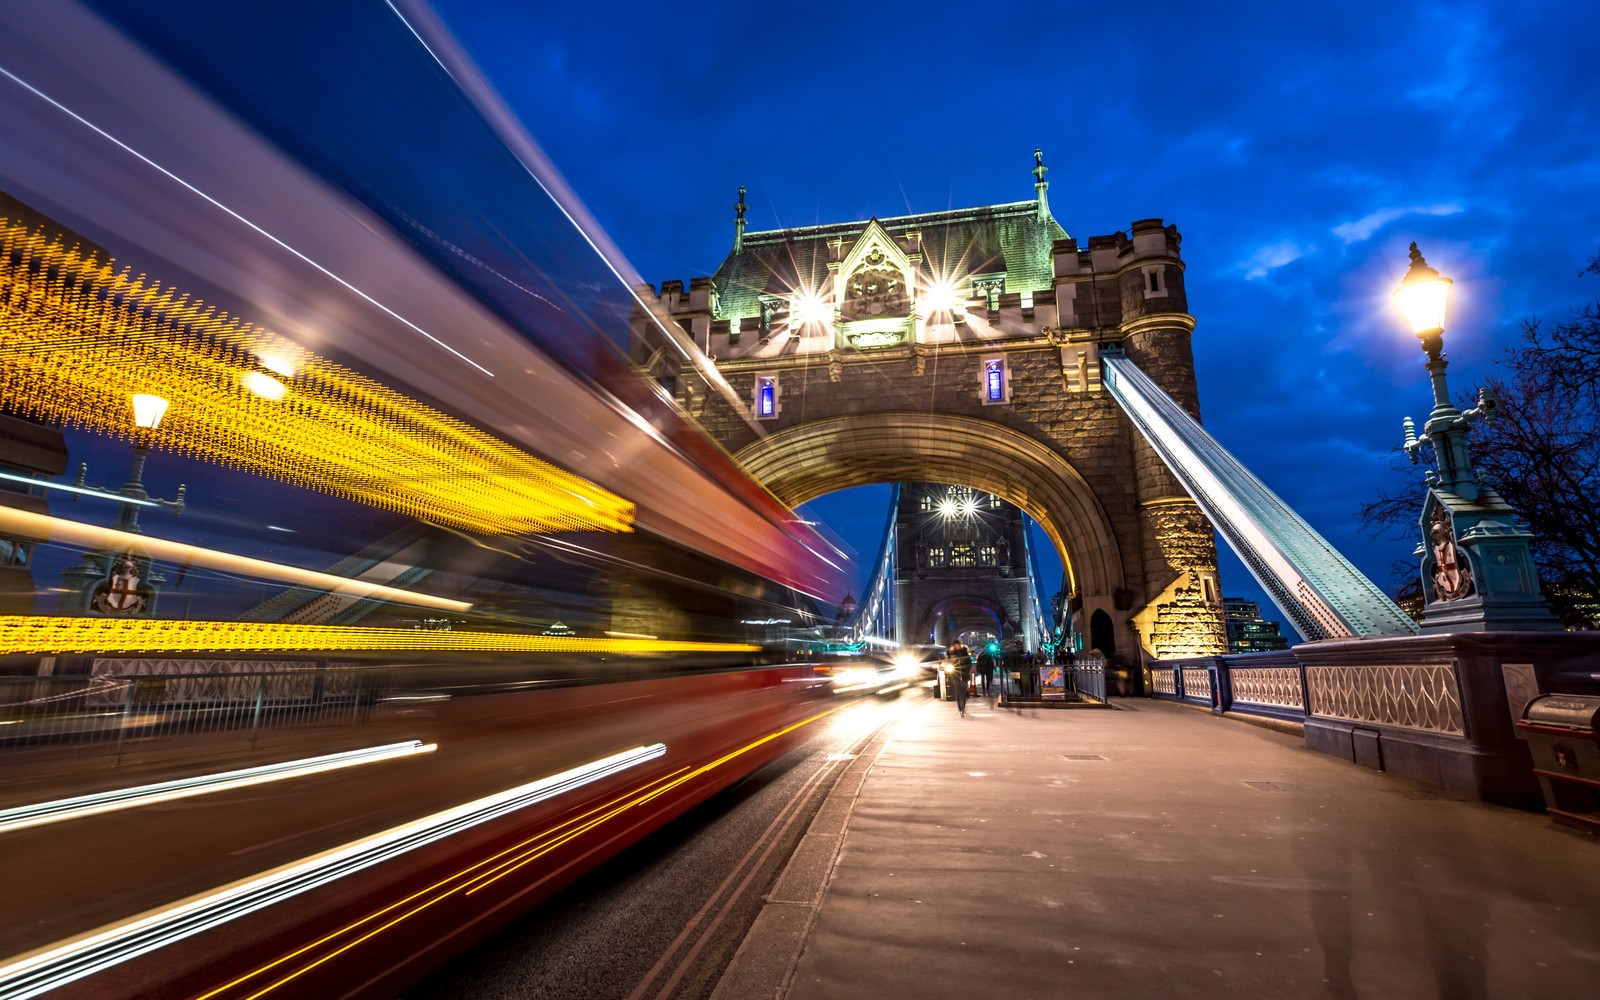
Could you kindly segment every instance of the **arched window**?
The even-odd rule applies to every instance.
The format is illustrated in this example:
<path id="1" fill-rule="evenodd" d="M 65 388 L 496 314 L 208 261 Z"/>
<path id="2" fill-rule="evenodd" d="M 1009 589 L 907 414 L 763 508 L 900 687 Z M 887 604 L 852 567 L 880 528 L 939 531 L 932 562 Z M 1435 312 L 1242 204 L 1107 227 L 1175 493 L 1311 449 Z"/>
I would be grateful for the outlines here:
<path id="1" fill-rule="evenodd" d="M 1105 656 L 1108 661 L 1112 660 L 1115 655 L 1115 640 L 1114 627 L 1110 618 L 1102 608 L 1094 612 L 1089 620 L 1090 643 L 1092 648 L 1098 648 Z"/>

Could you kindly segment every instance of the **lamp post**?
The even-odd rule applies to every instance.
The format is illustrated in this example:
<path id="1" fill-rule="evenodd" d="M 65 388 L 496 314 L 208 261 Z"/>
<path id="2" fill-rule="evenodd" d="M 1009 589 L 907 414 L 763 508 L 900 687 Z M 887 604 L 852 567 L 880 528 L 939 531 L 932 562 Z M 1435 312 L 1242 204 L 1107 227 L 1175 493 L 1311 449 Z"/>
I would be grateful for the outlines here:
<path id="1" fill-rule="evenodd" d="M 117 492 L 137 501 L 151 500 L 142 481 L 142 474 L 149 452 L 148 443 L 151 433 L 157 429 L 167 410 L 169 403 L 165 398 L 150 394 L 134 394 L 131 399 L 136 429 L 133 463 L 128 481 Z M 121 530 L 139 533 L 138 512 L 141 503 L 122 504 L 117 526 Z M 180 485 L 176 501 L 153 499 L 153 503 L 173 507 L 180 516 L 185 504 L 186 486 Z"/>
<path id="2" fill-rule="evenodd" d="M 1422 541 L 1416 553 L 1421 559 L 1421 580 L 1424 597 L 1422 628 L 1424 632 L 1541 629 L 1560 627 L 1542 595 L 1529 548 L 1533 536 L 1515 520 L 1514 511 L 1472 469 L 1467 430 L 1475 421 L 1492 419 L 1496 404 L 1487 390 L 1480 390 L 1477 406 L 1461 412 L 1449 398 L 1443 342 L 1444 318 L 1452 281 L 1427 264 L 1415 242 L 1411 243 L 1409 269 L 1393 295 L 1420 341 L 1433 389 L 1433 406 L 1419 438 L 1411 417 L 1404 418 L 1405 450 L 1414 465 L 1427 445 L 1432 448 L 1436 468 L 1425 473 L 1426 491 L 1420 522 Z"/>
<path id="3" fill-rule="evenodd" d="M 82 562 L 61 571 L 65 584 L 60 605 L 66 613 L 128 616 L 153 614 L 164 577 L 154 569 L 150 559 L 133 546 L 123 549 L 84 553 Z M 133 534 L 141 533 L 138 517 L 141 506 L 165 506 L 182 515 L 187 487 L 180 485 L 175 501 L 150 497 L 141 478 L 149 452 L 149 440 L 168 409 L 168 400 L 151 394 L 135 394 L 132 399 L 135 429 L 133 461 L 128 480 L 114 492 L 85 489 L 87 466 L 81 464 L 74 488 L 81 492 L 121 499 L 115 528 Z"/>

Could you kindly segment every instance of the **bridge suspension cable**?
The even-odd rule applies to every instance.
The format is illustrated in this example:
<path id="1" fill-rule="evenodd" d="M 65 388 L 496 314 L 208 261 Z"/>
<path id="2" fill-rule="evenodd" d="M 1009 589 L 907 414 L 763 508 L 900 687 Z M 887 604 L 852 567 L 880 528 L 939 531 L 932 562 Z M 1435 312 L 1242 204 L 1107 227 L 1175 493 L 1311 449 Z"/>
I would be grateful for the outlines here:
<path id="1" fill-rule="evenodd" d="M 1028 582 L 1027 591 L 1029 606 L 1025 612 L 1033 623 L 1038 638 L 1037 647 L 1053 656 L 1057 648 L 1064 642 L 1070 642 L 1070 617 L 1064 624 L 1051 615 L 1051 599 L 1054 595 L 1043 589 L 1046 585 L 1038 560 L 1038 555 L 1032 540 L 1031 521 L 1024 515 L 1023 541 Z"/>
<path id="2" fill-rule="evenodd" d="M 896 645 L 905 641 L 903 637 L 896 634 L 893 567 L 900 491 L 900 485 L 895 483 L 889 501 L 889 512 L 872 573 L 853 616 L 846 624 L 844 635 L 852 644 L 884 639 Z"/>
<path id="3" fill-rule="evenodd" d="M 1156 384 L 1117 346 L 1103 345 L 1100 353 L 1104 385 L 1282 612 L 1307 641 L 1336 637 L 1413 634 L 1419 631 L 1415 622 L 1284 502 L 1212 438 L 1194 418 Z"/>

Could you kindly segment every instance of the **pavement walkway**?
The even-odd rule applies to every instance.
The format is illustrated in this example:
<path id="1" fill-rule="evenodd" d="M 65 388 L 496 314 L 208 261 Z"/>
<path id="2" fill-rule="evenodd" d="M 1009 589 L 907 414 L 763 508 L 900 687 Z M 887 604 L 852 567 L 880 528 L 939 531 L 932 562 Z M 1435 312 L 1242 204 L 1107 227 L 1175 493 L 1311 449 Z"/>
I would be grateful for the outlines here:
<path id="1" fill-rule="evenodd" d="M 1298 736 L 1163 702 L 1118 699 L 1115 710 L 1006 710 L 976 700 L 962 719 L 951 704 L 929 701 L 895 723 L 857 759 L 834 789 L 718 988 L 715 1000 L 874 998 L 1244 997 L 1593 998 L 1600 995 L 1600 838 L 1556 826 L 1545 815 L 1445 797 L 1431 788 L 1307 750 Z"/>

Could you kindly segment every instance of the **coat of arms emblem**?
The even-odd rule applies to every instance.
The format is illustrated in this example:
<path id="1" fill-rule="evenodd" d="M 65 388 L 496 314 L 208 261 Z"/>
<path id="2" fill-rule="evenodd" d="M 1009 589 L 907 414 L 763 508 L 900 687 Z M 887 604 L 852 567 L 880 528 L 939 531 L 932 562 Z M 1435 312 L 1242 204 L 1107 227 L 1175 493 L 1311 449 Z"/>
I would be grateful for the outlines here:
<path id="1" fill-rule="evenodd" d="M 129 552 L 115 555 L 106 580 L 96 587 L 92 603 L 97 610 L 109 614 L 131 615 L 139 613 L 146 608 L 149 598 L 148 591 L 144 586 L 138 561 Z"/>

